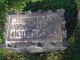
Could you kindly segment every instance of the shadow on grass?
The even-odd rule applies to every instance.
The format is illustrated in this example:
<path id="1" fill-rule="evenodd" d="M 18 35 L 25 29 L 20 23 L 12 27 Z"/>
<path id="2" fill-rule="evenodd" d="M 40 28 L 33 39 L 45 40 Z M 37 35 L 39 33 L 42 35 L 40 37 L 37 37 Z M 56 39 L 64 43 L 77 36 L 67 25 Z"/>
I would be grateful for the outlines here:
<path id="1" fill-rule="evenodd" d="M 23 55 L 26 57 L 30 60 L 60 60 L 61 58 L 61 54 L 52 53 L 48 52 L 50 53 L 41 53 L 31 54 Z"/>

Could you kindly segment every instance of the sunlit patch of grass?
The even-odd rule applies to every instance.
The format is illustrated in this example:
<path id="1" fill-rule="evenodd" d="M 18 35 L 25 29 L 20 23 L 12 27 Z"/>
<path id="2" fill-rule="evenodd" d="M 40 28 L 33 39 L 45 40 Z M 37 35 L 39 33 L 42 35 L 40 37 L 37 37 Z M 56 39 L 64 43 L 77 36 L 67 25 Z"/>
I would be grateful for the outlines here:
<path id="1" fill-rule="evenodd" d="M 5 2 L 5 0 L 0 0 L 0 4 L 6 3 Z"/>

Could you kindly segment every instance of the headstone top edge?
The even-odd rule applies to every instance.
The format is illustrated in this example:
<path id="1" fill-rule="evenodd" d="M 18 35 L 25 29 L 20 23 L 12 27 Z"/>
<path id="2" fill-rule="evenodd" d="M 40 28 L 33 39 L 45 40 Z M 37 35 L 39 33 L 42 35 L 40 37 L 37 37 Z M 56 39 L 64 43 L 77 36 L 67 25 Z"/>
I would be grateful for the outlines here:
<path id="1" fill-rule="evenodd" d="M 24 15 L 31 14 L 29 15 L 34 14 L 43 14 L 48 13 L 46 14 L 50 14 L 54 13 L 52 14 L 56 13 L 60 14 L 64 14 L 65 10 L 63 9 L 59 9 L 52 11 L 53 10 L 42 11 L 44 10 L 39 10 L 35 12 L 33 12 L 30 10 L 29 10 L 25 12 L 20 12 L 16 13 L 10 12 L 12 13 L 7 13 L 7 15 Z"/>

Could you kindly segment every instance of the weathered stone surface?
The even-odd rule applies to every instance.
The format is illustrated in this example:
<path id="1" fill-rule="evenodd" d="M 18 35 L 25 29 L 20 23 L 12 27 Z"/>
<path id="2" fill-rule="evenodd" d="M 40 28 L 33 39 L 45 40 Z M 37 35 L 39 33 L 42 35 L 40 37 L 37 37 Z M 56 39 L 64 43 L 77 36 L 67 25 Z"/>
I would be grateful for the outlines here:
<path id="1" fill-rule="evenodd" d="M 78 11 L 78 16 L 77 16 L 79 23 L 80 21 L 80 11 Z"/>
<path id="2" fill-rule="evenodd" d="M 56 10 L 55 12 L 48 10 L 50 11 L 46 11 L 42 12 L 42 11 L 37 12 L 33 12 L 29 11 L 26 13 L 13 14 L 9 14 L 7 17 L 8 22 L 6 24 L 6 31 L 5 42 L 6 48 L 10 49 L 10 48 L 14 50 L 25 51 L 23 50 L 28 51 L 32 53 L 44 52 L 53 51 L 62 51 L 67 47 L 63 46 L 66 45 L 63 43 L 65 43 L 64 41 L 66 40 L 67 32 L 65 26 L 65 22 L 66 24 L 64 17 L 64 11 L 65 13 L 64 9 L 58 9 L 60 10 Z"/>

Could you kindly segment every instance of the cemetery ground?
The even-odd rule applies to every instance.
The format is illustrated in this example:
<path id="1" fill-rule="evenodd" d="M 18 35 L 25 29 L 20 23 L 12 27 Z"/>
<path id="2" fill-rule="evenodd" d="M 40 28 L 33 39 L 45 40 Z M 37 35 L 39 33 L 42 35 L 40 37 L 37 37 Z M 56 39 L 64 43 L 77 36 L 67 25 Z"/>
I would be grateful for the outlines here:
<path id="1" fill-rule="evenodd" d="M 20 54 L 22 53 L 10 53 L 4 48 L 0 48 L 0 60 L 80 60 L 80 22 L 77 20 L 79 20 L 77 16 L 78 14 L 79 9 L 80 11 L 80 0 L 46 0 L 48 1 L 44 0 L 5 0 L 7 1 L 3 0 L 0 0 L 0 44 L 2 45 L 4 42 L 4 33 L 3 33 L 5 30 L 4 25 L 5 27 L 6 17 L 6 13 L 11 12 L 24 12 L 28 10 L 36 11 L 39 10 L 55 10 L 60 8 L 64 8 L 65 10 L 65 16 L 64 14 L 65 18 L 66 22 L 67 22 L 66 26 L 68 33 L 67 32 L 68 36 L 68 39 L 67 37 L 69 44 L 69 45 L 67 49 L 63 52 L 61 53 L 57 53 L 53 52 L 52 54 L 52 52 L 44 53 L 32 54 L 26 53 Z"/>

